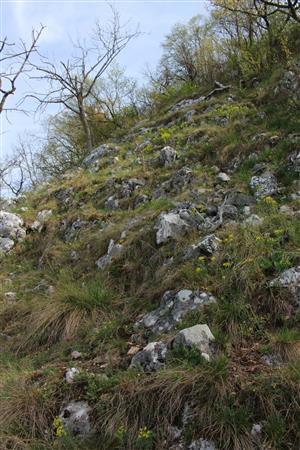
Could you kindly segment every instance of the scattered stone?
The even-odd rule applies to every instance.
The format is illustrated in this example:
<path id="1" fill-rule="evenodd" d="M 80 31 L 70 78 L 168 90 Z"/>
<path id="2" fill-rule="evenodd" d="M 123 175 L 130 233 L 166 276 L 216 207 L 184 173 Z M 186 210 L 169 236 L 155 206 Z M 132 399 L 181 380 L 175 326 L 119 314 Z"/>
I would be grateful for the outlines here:
<path id="1" fill-rule="evenodd" d="M 172 166 L 175 162 L 178 156 L 176 150 L 169 146 L 167 146 L 162 149 L 161 148 L 160 154 L 158 159 L 158 163 L 163 166 L 167 167 L 168 166 Z"/>
<path id="2" fill-rule="evenodd" d="M 92 153 L 85 158 L 82 163 L 83 167 L 87 168 L 89 167 L 90 168 L 93 164 L 95 170 L 97 169 L 96 164 L 97 161 L 102 158 L 106 156 L 114 154 L 119 152 L 119 147 L 113 144 L 103 144 L 98 147 L 92 151 Z"/>
<path id="3" fill-rule="evenodd" d="M 291 193 L 291 198 L 292 200 L 296 200 L 300 199 L 300 191 L 296 192 L 292 194 Z"/>
<path id="4" fill-rule="evenodd" d="M 279 212 L 283 214 L 289 215 L 293 215 L 293 210 L 290 206 L 286 205 L 281 205 L 279 209 Z"/>
<path id="5" fill-rule="evenodd" d="M 283 363 L 282 358 L 278 355 L 271 354 L 267 354 L 262 356 L 261 359 L 265 364 L 271 367 L 279 367 L 283 365 Z"/>
<path id="6" fill-rule="evenodd" d="M 146 195 L 143 194 L 139 195 L 135 198 L 134 203 L 134 208 L 137 208 L 142 205 L 150 201 L 150 198 Z"/>
<path id="7" fill-rule="evenodd" d="M 270 287 L 281 287 L 288 288 L 291 292 L 293 296 L 296 305 L 300 307 L 300 266 L 296 266 L 298 267 L 293 267 L 282 272 L 281 275 L 270 282 Z"/>
<path id="8" fill-rule="evenodd" d="M 235 191 L 236 192 L 231 192 L 226 195 L 225 204 L 230 205 L 232 205 L 238 208 L 240 208 L 246 206 L 250 206 L 254 204 L 255 200 L 253 196 L 250 196 L 245 194 L 241 192 Z"/>
<path id="9" fill-rule="evenodd" d="M 253 424 L 251 431 L 251 436 L 256 439 L 260 437 L 262 432 L 262 426 L 259 422 L 258 424 Z"/>
<path id="10" fill-rule="evenodd" d="M 157 245 L 159 245 L 167 242 L 171 239 L 175 239 L 175 240 L 179 238 L 190 230 L 191 226 L 184 220 L 180 216 L 180 214 L 173 212 L 168 213 L 163 213 L 159 216 L 158 223 L 156 226 L 157 233 L 156 234 L 156 241 Z"/>
<path id="11" fill-rule="evenodd" d="M 17 293 L 15 292 L 5 292 L 4 295 L 4 299 L 8 302 L 12 302 L 16 301 L 17 297 Z"/>
<path id="12" fill-rule="evenodd" d="M 289 160 L 290 165 L 293 171 L 298 172 L 300 172 L 300 150 L 299 150 L 297 151 L 296 151 L 290 155 Z"/>
<path id="13" fill-rule="evenodd" d="M 271 196 L 276 194 L 278 190 L 277 180 L 273 174 L 269 172 L 266 172 L 260 176 L 252 176 L 250 184 L 251 188 L 255 191 L 255 195 L 256 199 L 260 198 L 261 197 Z"/>
<path id="14" fill-rule="evenodd" d="M 71 249 L 70 256 L 70 260 L 74 262 L 78 261 L 79 259 L 79 255 L 78 251 L 77 251 L 73 249 L 72 251 Z"/>
<path id="15" fill-rule="evenodd" d="M 76 368 L 72 367 L 74 368 L 71 368 L 67 369 L 64 375 L 64 376 L 66 383 L 71 384 L 74 382 L 74 379 L 77 374 L 79 374 L 80 371 Z"/>
<path id="16" fill-rule="evenodd" d="M 199 440 L 196 440 L 191 443 L 188 447 L 188 450 L 217 450 L 214 444 L 210 441 L 200 438 Z"/>
<path id="17" fill-rule="evenodd" d="M 115 210 L 119 208 L 119 201 L 114 195 L 109 197 L 105 200 L 105 201 L 104 205 L 106 209 Z"/>
<path id="18" fill-rule="evenodd" d="M 123 249 L 123 245 L 116 243 L 115 242 L 115 241 L 111 239 L 108 247 L 107 254 L 99 258 L 96 262 L 96 264 L 99 269 L 103 269 L 107 267 L 112 261 L 114 259 L 117 257 L 122 253 Z"/>
<path id="19" fill-rule="evenodd" d="M 167 345 L 163 342 L 151 342 L 142 350 L 135 355 L 132 359 L 130 366 L 132 368 L 138 368 L 136 369 L 142 368 L 146 372 L 155 372 L 161 369 L 164 365 L 166 357 L 167 351 Z"/>
<path id="20" fill-rule="evenodd" d="M 209 328 L 206 324 L 201 325 L 199 324 L 182 330 L 176 335 L 173 341 L 173 347 L 182 346 L 182 345 L 190 348 L 194 347 L 198 349 L 201 354 L 206 360 L 210 360 L 212 352 L 212 344 L 215 339 Z"/>
<path id="21" fill-rule="evenodd" d="M 227 204 L 224 204 L 222 208 L 222 212 L 223 216 L 224 219 L 233 220 L 237 219 L 238 215 L 238 210 L 235 206 Z"/>
<path id="22" fill-rule="evenodd" d="M 196 258 L 202 254 L 209 256 L 213 255 L 214 253 L 218 251 L 221 243 L 221 241 L 216 235 L 212 234 L 207 236 L 198 243 L 196 244 L 191 245 L 187 250 L 184 256 L 184 260 L 188 260 Z"/>
<path id="23" fill-rule="evenodd" d="M 76 360 L 82 358 L 82 353 L 78 351 L 74 350 L 73 352 L 72 350 L 71 357 L 72 359 Z"/>
<path id="24" fill-rule="evenodd" d="M 191 169 L 187 167 L 183 167 L 178 171 L 168 180 L 160 184 L 159 188 L 155 191 L 153 197 L 158 198 L 165 197 L 169 193 L 174 193 L 172 194 L 180 193 L 185 187 L 191 183 L 193 177 L 193 173 Z"/>
<path id="25" fill-rule="evenodd" d="M 0 253 L 7 253 L 14 247 L 15 243 L 12 239 L 8 238 L 6 238 L 0 237 Z"/>
<path id="26" fill-rule="evenodd" d="M 69 242 L 75 239 L 76 235 L 77 235 L 81 228 L 88 224 L 88 221 L 83 220 L 79 218 L 69 225 L 65 233 L 65 241 L 68 242 Z"/>
<path id="27" fill-rule="evenodd" d="M 187 108 L 187 107 L 198 104 L 204 101 L 205 100 L 205 96 L 201 96 L 201 97 L 194 99 L 186 99 L 182 100 L 172 107 L 171 111 L 176 111 Z"/>
<path id="28" fill-rule="evenodd" d="M 142 180 L 137 179 L 135 178 L 131 178 L 133 179 L 124 180 L 122 181 L 120 189 L 120 197 L 123 198 L 127 198 L 131 197 L 135 190 L 143 186 L 144 186 L 145 182 Z"/>
<path id="29" fill-rule="evenodd" d="M 211 294 L 203 292 L 194 292 L 188 289 L 184 289 L 177 292 L 172 291 L 168 291 L 163 295 L 160 306 L 155 310 L 147 314 L 135 324 L 135 327 L 144 327 L 154 333 L 158 333 L 168 331 L 180 322 L 185 314 L 190 311 L 201 308 L 206 305 L 216 303 L 216 299 Z"/>
<path id="30" fill-rule="evenodd" d="M 219 174 L 218 172 L 217 179 L 219 181 L 224 182 L 228 182 L 230 181 L 230 177 L 225 173 L 224 172 L 220 172 Z"/>
<path id="31" fill-rule="evenodd" d="M 61 419 L 63 428 L 71 435 L 76 436 L 83 436 L 88 435 L 91 431 L 90 417 L 89 416 L 91 409 L 87 402 L 81 401 L 72 401 L 63 408 L 60 414 L 59 418 Z"/>
<path id="32" fill-rule="evenodd" d="M 253 226 L 253 227 L 262 225 L 263 223 L 263 219 L 259 217 L 259 216 L 255 214 L 251 214 L 248 218 L 244 220 L 243 224 L 246 225 Z"/>

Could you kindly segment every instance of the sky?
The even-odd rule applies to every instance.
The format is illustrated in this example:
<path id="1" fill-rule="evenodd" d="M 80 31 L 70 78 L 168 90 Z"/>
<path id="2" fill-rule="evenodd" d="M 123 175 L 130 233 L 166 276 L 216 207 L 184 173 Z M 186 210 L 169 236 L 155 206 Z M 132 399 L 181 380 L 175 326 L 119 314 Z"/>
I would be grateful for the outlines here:
<path id="1" fill-rule="evenodd" d="M 67 59 L 70 54 L 72 45 L 69 39 L 84 38 L 92 31 L 96 19 L 103 25 L 107 21 L 110 15 L 110 9 L 107 1 L 97 0 L 0 0 L 0 28 L 1 38 L 7 36 L 9 42 L 17 42 L 20 38 L 29 42 L 32 28 L 37 29 L 42 23 L 45 27 L 39 43 L 40 52 L 53 60 Z M 136 40 L 132 41 L 119 57 L 118 61 L 126 70 L 126 74 L 143 81 L 143 74 L 147 64 L 153 67 L 157 64 L 161 55 L 161 43 L 174 24 L 178 22 L 186 22 L 192 17 L 198 14 L 207 15 L 209 2 L 204 0 L 120 0 L 108 2 L 120 12 L 121 22 L 129 22 L 129 27 L 134 28 L 138 25 L 143 34 Z M 41 114 L 31 114 L 27 116 L 21 113 L 12 112 L 7 115 L 1 114 L 0 121 L 0 160 L 11 154 L 18 140 L 18 136 L 26 132 L 32 132 L 38 135 L 43 133 L 41 124 L 49 114 L 55 112 L 53 109 Z M 19 80 L 14 96 L 10 98 L 6 106 L 13 108 L 19 99 L 26 93 L 35 89 L 35 81 L 22 76 Z M 35 106 L 28 101 L 24 106 L 33 111 Z"/>

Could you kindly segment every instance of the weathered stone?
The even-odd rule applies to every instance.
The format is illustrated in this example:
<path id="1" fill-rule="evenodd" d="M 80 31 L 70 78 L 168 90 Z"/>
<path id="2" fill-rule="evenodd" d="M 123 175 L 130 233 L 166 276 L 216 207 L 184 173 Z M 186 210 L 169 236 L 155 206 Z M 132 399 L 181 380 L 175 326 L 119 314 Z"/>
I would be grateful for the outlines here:
<path id="1" fill-rule="evenodd" d="M 119 201 L 114 195 L 112 196 L 111 196 L 106 199 L 104 204 L 105 208 L 112 210 L 115 210 L 119 208 Z"/>
<path id="2" fill-rule="evenodd" d="M 268 172 L 266 172 L 260 176 L 252 176 L 250 184 L 251 188 L 255 191 L 255 197 L 257 198 L 275 195 L 276 194 L 278 190 L 277 181 L 275 177 L 272 173 Z"/>
<path id="3" fill-rule="evenodd" d="M 237 218 L 238 216 L 238 210 L 235 206 L 227 204 L 224 204 L 222 208 L 223 218 L 226 219 L 233 220 Z"/>
<path id="4" fill-rule="evenodd" d="M 184 329 L 179 332 L 175 337 L 173 341 L 173 347 L 184 346 L 190 348 L 195 347 L 201 354 L 205 359 L 210 360 L 212 353 L 212 344 L 215 339 L 208 326 L 205 324 L 201 325 L 200 324 Z"/>
<path id="5" fill-rule="evenodd" d="M 72 367 L 74 368 L 70 368 L 65 371 L 64 377 L 67 384 L 72 384 L 74 381 L 75 376 L 80 373 L 79 369 Z"/>
<path id="6" fill-rule="evenodd" d="M 88 435 L 91 431 L 91 425 L 89 416 L 91 409 L 87 402 L 81 401 L 72 401 L 64 407 L 61 412 L 59 418 L 61 419 L 63 428 L 71 435 L 76 436 L 83 436 Z"/>
<path id="7" fill-rule="evenodd" d="M 73 352 L 72 350 L 71 357 L 72 359 L 76 360 L 82 358 L 82 353 L 76 350 L 74 350 Z"/>
<path id="8" fill-rule="evenodd" d="M 8 238 L 4 238 L 0 237 L 0 253 L 7 253 L 14 247 L 15 243 L 12 239 Z"/>
<path id="9" fill-rule="evenodd" d="M 296 151 L 290 155 L 289 160 L 290 165 L 293 171 L 294 170 L 296 172 L 300 172 L 300 150 Z"/>
<path id="10" fill-rule="evenodd" d="M 72 222 L 70 226 L 68 226 L 66 231 L 65 234 L 65 241 L 68 242 L 74 240 L 80 229 L 84 226 L 88 224 L 88 222 L 79 218 Z"/>
<path id="11" fill-rule="evenodd" d="M 230 205 L 232 205 L 238 208 L 240 208 L 246 206 L 250 206 L 255 203 L 255 201 L 254 197 L 245 194 L 241 192 L 235 191 L 237 192 L 231 192 L 226 195 L 225 204 Z"/>
<path id="12" fill-rule="evenodd" d="M 43 230 L 46 220 L 52 216 L 52 210 L 46 209 L 39 212 L 36 219 L 31 226 L 32 231 L 36 231 L 40 232 Z"/>
<path id="13" fill-rule="evenodd" d="M 155 310 L 147 314 L 134 325 L 138 328 L 138 327 L 142 326 L 154 333 L 168 331 L 173 328 L 176 324 L 180 323 L 184 315 L 188 312 L 216 302 L 216 299 L 211 294 L 203 292 L 194 292 L 190 290 L 184 289 L 177 292 L 171 291 L 167 291 L 163 296 L 160 306 Z"/>
<path id="14" fill-rule="evenodd" d="M 136 369 L 142 368 L 146 372 L 153 372 L 157 371 L 163 367 L 165 362 L 167 351 L 167 345 L 163 342 L 151 342 L 142 350 L 133 356 L 130 366 L 132 368 L 138 368 Z"/>
<path id="15" fill-rule="evenodd" d="M 162 183 L 156 191 L 154 192 L 153 197 L 156 198 L 164 197 L 169 193 L 179 193 L 187 186 L 191 183 L 193 177 L 193 173 L 191 169 L 187 167 L 183 167 L 178 171 L 168 180 Z"/>
<path id="16" fill-rule="evenodd" d="M 8 302 L 12 302 L 16 301 L 17 297 L 17 294 L 18 293 L 10 291 L 12 292 L 5 292 L 4 295 L 4 299 Z"/>
<path id="17" fill-rule="evenodd" d="M 263 221 L 263 219 L 259 217 L 259 216 L 255 214 L 251 214 L 248 218 L 244 220 L 243 224 L 255 227 L 253 226 L 258 226 L 262 225 Z"/>
<path id="18" fill-rule="evenodd" d="M 82 165 L 85 167 L 90 167 L 94 164 L 100 159 L 106 156 L 117 153 L 119 151 L 119 147 L 113 144 L 103 144 L 93 150 L 91 154 L 86 157 L 83 161 Z"/>
<path id="19" fill-rule="evenodd" d="M 220 246 L 221 242 L 221 241 L 216 235 L 212 234 L 213 235 L 209 235 L 202 239 L 199 243 L 191 245 L 187 250 L 184 256 L 184 259 L 187 260 L 196 258 L 202 254 L 205 255 L 210 256 L 217 252 Z"/>
<path id="20" fill-rule="evenodd" d="M 199 438 L 201 439 L 193 441 L 188 447 L 188 450 L 217 450 L 217 449 L 214 444 L 210 441 L 208 441 L 205 439 Z"/>
<path id="21" fill-rule="evenodd" d="M 270 287 L 281 287 L 288 288 L 292 294 L 296 305 L 300 307 L 300 266 L 296 266 L 298 267 L 293 267 L 282 272 L 281 275 L 270 282 Z"/>
<path id="22" fill-rule="evenodd" d="M 96 262 L 96 264 L 99 269 L 103 269 L 107 267 L 113 260 L 113 259 L 117 257 L 121 254 L 123 249 L 123 245 L 116 243 L 115 242 L 115 241 L 111 239 L 108 248 L 107 254 L 99 258 Z"/>
<path id="23" fill-rule="evenodd" d="M 134 203 L 134 208 L 137 208 L 142 205 L 150 201 L 150 198 L 146 195 L 140 194 L 142 195 L 139 195 L 135 198 Z"/>
<path id="24" fill-rule="evenodd" d="M 224 172 L 220 172 L 219 174 L 218 172 L 217 179 L 219 181 L 224 182 L 228 182 L 230 181 L 230 177 L 225 173 Z"/>
<path id="25" fill-rule="evenodd" d="M 144 186 L 145 182 L 142 180 L 137 179 L 135 178 L 131 178 L 133 179 L 124 180 L 122 181 L 121 186 L 119 192 L 121 198 L 127 198 L 131 197 L 135 190 L 141 187 L 142 186 Z"/>
<path id="26" fill-rule="evenodd" d="M 159 164 L 166 167 L 167 166 L 169 166 L 173 165 L 177 158 L 177 154 L 176 150 L 169 146 L 167 146 L 162 149 L 161 148 L 160 154 L 158 160 Z"/>
<path id="27" fill-rule="evenodd" d="M 159 245 L 167 242 L 171 239 L 177 239 L 183 235 L 191 229 L 191 225 L 189 225 L 186 221 L 182 219 L 178 213 L 174 212 L 168 213 L 163 213 L 159 216 L 158 223 L 156 226 L 157 231 L 156 236 L 156 243 Z"/>

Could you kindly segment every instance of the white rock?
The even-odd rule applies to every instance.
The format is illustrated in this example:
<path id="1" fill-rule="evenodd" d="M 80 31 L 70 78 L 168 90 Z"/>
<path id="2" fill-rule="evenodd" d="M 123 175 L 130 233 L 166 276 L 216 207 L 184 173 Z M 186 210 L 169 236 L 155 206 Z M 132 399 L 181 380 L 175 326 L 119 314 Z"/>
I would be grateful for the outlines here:
<path id="1" fill-rule="evenodd" d="M 230 177 L 225 173 L 224 172 L 220 172 L 219 174 L 218 172 L 217 178 L 219 181 L 224 182 L 228 182 L 230 181 Z"/>
<path id="2" fill-rule="evenodd" d="M 244 220 L 244 225 L 255 226 L 259 226 L 263 224 L 263 219 L 259 217 L 259 216 L 255 214 L 251 214 L 248 218 Z"/>
<path id="3" fill-rule="evenodd" d="M 183 345 L 190 348 L 193 347 L 197 348 L 205 359 L 209 360 L 212 352 L 211 345 L 215 339 L 208 326 L 205 324 L 201 325 L 199 324 L 192 327 L 181 330 L 175 337 L 173 341 L 173 346 Z"/>
<path id="4" fill-rule="evenodd" d="M 99 269 L 103 269 L 107 267 L 113 260 L 113 259 L 117 257 L 122 253 L 123 249 L 123 245 L 115 243 L 115 241 L 111 239 L 109 245 L 108 249 L 107 254 L 99 258 L 96 262 L 96 264 Z"/>
<path id="5" fill-rule="evenodd" d="M 76 368 L 73 367 L 66 370 L 64 377 L 65 377 L 66 383 L 71 384 L 73 383 L 75 377 L 80 371 Z"/>
<path id="6" fill-rule="evenodd" d="M 81 401 L 72 401 L 62 409 L 59 417 L 61 418 L 63 428 L 70 434 L 74 436 L 84 436 L 90 433 L 91 431 L 90 417 L 89 416 L 91 409 L 87 402 Z"/>
<path id="7" fill-rule="evenodd" d="M 157 226 L 156 241 L 158 245 L 165 243 L 171 239 L 177 239 L 188 231 L 191 227 L 176 213 L 171 212 L 169 213 L 162 213 L 159 217 Z"/>

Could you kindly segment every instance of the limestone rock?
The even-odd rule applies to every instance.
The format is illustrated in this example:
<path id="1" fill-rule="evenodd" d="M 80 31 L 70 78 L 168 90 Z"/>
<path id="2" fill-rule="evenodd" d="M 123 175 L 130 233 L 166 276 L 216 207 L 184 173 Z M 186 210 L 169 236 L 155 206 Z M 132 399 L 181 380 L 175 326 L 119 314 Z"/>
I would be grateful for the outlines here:
<path id="1" fill-rule="evenodd" d="M 210 256 L 217 252 L 220 246 L 221 242 L 221 241 L 216 235 L 212 234 L 203 238 L 199 243 L 191 245 L 187 250 L 184 256 L 184 260 L 189 260 L 195 258 L 196 258 L 202 254 L 205 255 Z"/>
<path id="2" fill-rule="evenodd" d="M 163 367 L 165 362 L 167 351 L 167 345 L 163 342 L 151 342 L 142 350 L 133 356 L 130 366 L 132 368 L 142 368 L 146 372 L 153 372 L 157 371 Z"/>
<path id="3" fill-rule="evenodd" d="M 162 149 L 161 148 L 160 154 L 158 159 L 158 163 L 163 166 L 167 167 L 168 166 L 172 166 L 176 160 L 177 158 L 177 154 L 176 150 L 169 146 L 167 146 Z"/>
<path id="4" fill-rule="evenodd" d="M 293 296 L 296 305 L 300 307 L 300 266 L 296 266 L 298 267 L 293 267 L 282 272 L 281 275 L 270 282 L 270 287 L 283 287 L 289 289 Z"/>
<path id="5" fill-rule="evenodd" d="M 245 225 L 254 226 L 258 226 L 262 225 L 263 221 L 263 219 L 259 217 L 259 216 L 255 214 L 252 214 L 248 217 L 247 217 L 243 223 Z"/>
<path id="6" fill-rule="evenodd" d="M 26 232 L 23 226 L 23 221 L 18 215 L 8 212 L 0 210 L 0 252 L 6 253 L 12 249 L 16 242 L 23 240 L 26 236 Z"/>
<path id="7" fill-rule="evenodd" d="M 174 212 L 168 213 L 162 213 L 159 218 L 158 223 L 156 227 L 157 231 L 156 236 L 156 243 L 159 245 L 167 242 L 171 239 L 177 239 L 191 229 L 191 227 L 186 221 L 181 218 L 179 214 Z"/>
<path id="8" fill-rule="evenodd" d="M 199 438 L 201 439 L 193 441 L 188 447 L 188 450 L 217 450 L 217 449 L 214 444 L 210 441 L 208 441 L 205 439 Z"/>
<path id="9" fill-rule="evenodd" d="M 91 154 L 86 157 L 83 161 L 82 165 L 86 168 L 90 167 L 93 165 L 95 165 L 98 160 L 106 156 L 114 154 L 118 152 L 120 148 L 113 144 L 103 144 L 93 150 Z"/>
<path id="10" fill-rule="evenodd" d="M 235 191 L 227 194 L 226 197 L 225 204 L 232 205 L 238 208 L 240 208 L 246 206 L 250 206 L 255 203 L 255 201 L 254 197 L 245 194 L 241 192 Z"/>
<path id="11" fill-rule="evenodd" d="M 99 269 L 103 269 L 107 267 L 112 261 L 113 259 L 117 257 L 121 254 L 123 249 L 123 245 L 116 243 L 115 242 L 115 241 L 111 239 L 108 248 L 107 254 L 99 258 L 96 262 L 96 264 Z"/>
<path id="12" fill-rule="evenodd" d="M 71 368 L 67 369 L 64 375 L 65 380 L 67 384 L 72 384 L 74 381 L 75 376 L 80 373 L 79 369 L 72 367 L 74 368 Z"/>
<path id="13" fill-rule="evenodd" d="M 87 402 L 81 401 L 72 401 L 64 407 L 61 411 L 60 416 L 59 416 L 62 422 L 63 427 L 70 435 L 77 436 L 83 436 L 88 435 L 91 431 L 91 425 L 89 416 L 91 409 Z"/>
<path id="14" fill-rule="evenodd" d="M 224 172 L 220 172 L 217 176 L 217 180 L 223 182 L 228 182 L 230 181 L 230 177 L 225 173 Z"/>
<path id="15" fill-rule="evenodd" d="M 208 305 L 216 302 L 216 299 L 211 294 L 204 292 L 194 292 L 188 289 L 184 289 L 177 292 L 172 291 L 168 291 L 163 295 L 160 306 L 155 310 L 147 314 L 135 324 L 135 328 L 144 327 L 154 333 L 158 333 L 168 331 L 180 322 L 186 313 L 193 310 L 202 308 L 204 305 Z"/>
<path id="16" fill-rule="evenodd" d="M 208 326 L 205 324 L 201 325 L 199 324 L 188 328 L 184 329 L 179 332 L 175 337 L 173 341 L 173 347 L 181 346 L 182 345 L 186 347 L 190 348 L 194 347 L 198 349 L 201 354 L 205 359 L 209 360 L 212 353 L 212 344 L 215 339 Z"/>
<path id="17" fill-rule="evenodd" d="M 277 181 L 274 175 L 275 174 L 269 173 L 271 172 L 266 172 L 260 176 L 252 176 L 250 184 L 251 188 L 255 191 L 255 196 L 257 199 L 262 197 L 271 196 L 276 194 L 278 190 Z"/>
<path id="18" fill-rule="evenodd" d="M 119 202 L 117 198 L 113 195 L 114 196 L 111 196 L 106 199 L 104 204 L 105 208 L 112 210 L 115 210 L 119 208 Z"/>

